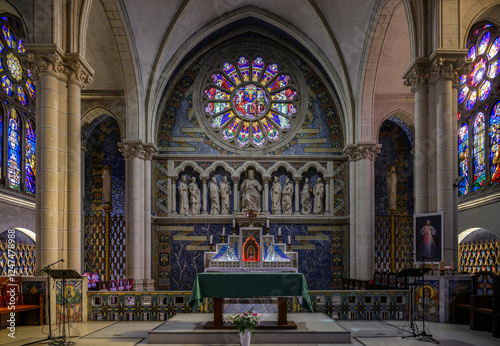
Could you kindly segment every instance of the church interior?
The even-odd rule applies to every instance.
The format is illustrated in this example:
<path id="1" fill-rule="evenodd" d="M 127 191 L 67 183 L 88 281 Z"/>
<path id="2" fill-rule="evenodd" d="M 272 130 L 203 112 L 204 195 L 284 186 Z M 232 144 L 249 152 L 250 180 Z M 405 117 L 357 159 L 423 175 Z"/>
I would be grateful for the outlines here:
<path id="1" fill-rule="evenodd" d="M 54 323 L 62 340 L 95 336 L 104 343 L 121 342 L 117 332 L 94 332 L 103 328 L 133 328 L 131 343 L 238 344 L 236 330 L 202 335 L 190 341 L 191 328 L 178 339 L 167 332 L 169 321 L 204 321 L 206 329 L 222 325 L 222 312 L 237 313 L 254 306 L 256 312 L 278 316 L 276 332 L 255 331 L 252 343 L 337 343 L 375 345 L 436 341 L 425 329 L 426 321 L 435 334 L 451 343 L 459 334 L 464 345 L 496 343 L 500 334 L 500 226 L 495 216 L 500 197 L 500 0 L 252 0 L 142 0 L 0 0 L 0 221 L 0 336 L 9 343 L 10 306 L 17 306 L 15 330 L 27 342 L 48 336 L 44 331 Z M 305 326 L 324 323 L 301 320 L 320 314 L 343 332 L 315 340 L 300 338 Z M 379 321 L 399 326 L 392 339 L 378 339 L 375 331 L 363 341 L 358 328 L 390 329 Z M 413 340 L 403 339 L 400 330 L 413 336 Z M 424 324 L 417 336 L 413 326 Z M 73 325 L 83 329 L 76 336 Z"/>

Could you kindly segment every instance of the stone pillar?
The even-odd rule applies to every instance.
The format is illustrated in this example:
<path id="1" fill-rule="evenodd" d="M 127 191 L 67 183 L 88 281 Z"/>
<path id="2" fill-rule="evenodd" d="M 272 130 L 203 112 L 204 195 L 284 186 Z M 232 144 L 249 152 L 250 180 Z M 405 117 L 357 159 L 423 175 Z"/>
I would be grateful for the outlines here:
<path id="1" fill-rule="evenodd" d="M 330 178 L 326 177 L 325 178 L 325 215 L 329 215 L 330 213 L 330 198 L 331 194 L 330 187 Z"/>
<path id="2" fill-rule="evenodd" d="M 295 210 L 294 214 L 297 215 L 301 215 L 300 210 L 300 187 L 299 185 L 302 178 L 300 177 L 294 177 L 293 180 L 295 184 Z"/>
<path id="3" fill-rule="evenodd" d="M 351 269 L 350 267 L 351 278 L 363 280 L 368 280 L 373 278 L 374 268 L 374 231 L 375 223 L 374 200 L 374 163 L 376 156 L 381 151 L 381 145 L 375 142 L 360 142 L 355 145 L 347 145 L 343 153 L 348 156 L 350 161 L 351 185 L 350 197 L 351 209 L 351 220 L 355 220 L 350 229 L 351 234 L 350 257 Z"/>
<path id="4" fill-rule="evenodd" d="M 171 207 L 170 211 L 172 215 L 173 215 L 177 214 L 176 210 L 177 208 L 176 203 L 177 199 L 177 195 L 176 184 L 177 179 L 176 177 L 172 177 L 170 178 L 171 184 L 171 188 L 170 209 Z"/>
<path id="5" fill-rule="evenodd" d="M 470 59 L 463 59 L 467 54 L 467 50 L 439 50 L 429 58 L 417 58 L 410 66 L 404 74 L 405 84 L 412 87 L 412 91 L 415 95 L 415 189 L 415 213 L 443 212 L 443 230 L 444 260 L 448 265 L 453 261 L 457 262 L 457 242 L 456 219 L 457 208 L 454 196 L 453 184 L 457 174 L 457 124 L 456 126 L 458 70 L 464 68 Z"/>
<path id="6" fill-rule="evenodd" d="M 134 290 L 139 291 L 151 289 L 153 285 L 151 273 L 151 205 L 150 201 L 151 185 L 151 168 L 150 159 L 155 151 L 154 147 L 150 144 L 146 144 L 139 140 L 125 140 L 118 144 L 124 156 L 126 165 L 125 174 L 126 202 L 126 277 L 134 279 Z M 149 186 L 149 191 L 145 192 L 146 186 Z"/>
<path id="7" fill-rule="evenodd" d="M 38 237 L 37 246 L 37 270 L 61 259 L 66 260 L 53 268 L 68 268 L 82 272 L 81 249 L 82 202 L 81 197 L 81 157 L 80 120 L 81 88 L 92 80 L 93 70 L 78 56 L 55 52 L 53 46 L 34 45 L 25 47 L 31 52 L 26 55 L 25 60 L 31 70 L 37 91 L 37 99 L 36 126 L 38 139 L 36 152 L 37 190 L 36 198 L 37 202 L 36 231 Z"/>
<path id="8" fill-rule="evenodd" d="M 269 214 L 269 184 L 271 177 L 263 177 L 264 188 L 263 197 L 263 209 L 264 213 Z"/>
<path id="9" fill-rule="evenodd" d="M 208 202 L 207 204 L 208 196 L 207 187 L 208 177 L 200 177 L 200 178 L 202 182 L 202 213 L 203 215 L 207 215 L 208 213 Z"/>
<path id="10" fill-rule="evenodd" d="M 239 210 L 239 184 L 240 178 L 238 177 L 232 177 L 233 185 L 233 213 L 237 213 Z"/>

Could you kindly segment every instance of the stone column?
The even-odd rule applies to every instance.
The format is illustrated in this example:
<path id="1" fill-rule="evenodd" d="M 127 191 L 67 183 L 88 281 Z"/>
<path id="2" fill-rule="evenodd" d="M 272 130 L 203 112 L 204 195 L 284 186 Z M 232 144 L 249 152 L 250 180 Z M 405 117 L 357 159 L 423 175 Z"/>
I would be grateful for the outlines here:
<path id="1" fill-rule="evenodd" d="M 208 213 L 208 202 L 207 204 L 208 196 L 207 187 L 208 177 L 200 177 L 200 178 L 202 182 L 202 213 L 203 215 L 207 215 Z"/>
<path id="2" fill-rule="evenodd" d="M 145 272 L 145 279 L 143 285 L 143 290 L 150 291 L 155 291 L 154 284 L 152 266 L 152 255 L 153 251 L 152 238 L 153 238 L 152 231 L 152 222 L 151 218 L 152 204 L 152 159 L 157 153 L 156 147 L 151 143 L 145 143 L 144 148 L 145 151 L 144 156 L 144 212 L 144 226 L 145 248 L 144 268 Z"/>
<path id="3" fill-rule="evenodd" d="M 151 168 L 150 159 L 154 152 L 154 147 L 149 143 L 145 143 L 139 140 L 125 140 L 118 144 L 125 158 L 126 218 L 126 277 L 134 279 L 134 290 L 139 291 L 151 289 L 153 285 L 151 273 L 151 221 L 150 217 L 151 211 L 150 195 L 151 191 Z M 149 191 L 145 192 L 146 186 L 149 186 Z"/>
<path id="4" fill-rule="evenodd" d="M 89 74 L 78 60 L 68 62 L 68 75 L 67 92 L 68 103 L 67 126 L 67 145 L 66 149 L 67 157 L 67 184 L 66 188 L 67 194 L 67 252 L 68 262 L 65 267 L 79 271 L 84 270 L 81 260 L 81 252 L 82 248 L 81 241 L 82 226 L 81 219 L 82 210 L 81 189 L 82 174 L 81 161 L 81 90 L 85 85 L 86 82 L 91 81 Z"/>
<path id="5" fill-rule="evenodd" d="M 429 191 L 428 162 L 429 141 L 428 136 L 428 93 L 426 77 L 426 60 L 416 60 L 408 70 L 406 78 L 405 85 L 412 86 L 412 91 L 415 96 L 415 144 L 414 167 L 414 183 L 415 213 L 423 213 L 427 212 L 429 205 L 428 195 Z"/>
<path id="6" fill-rule="evenodd" d="M 269 177 L 263 177 L 264 188 L 263 197 L 263 209 L 264 213 L 269 214 L 269 183 L 271 178 Z"/>
<path id="7" fill-rule="evenodd" d="M 331 194 L 330 187 L 330 179 L 329 177 L 325 177 L 325 215 L 329 215 L 330 213 L 330 198 Z"/>
<path id="8" fill-rule="evenodd" d="M 37 270 L 61 259 L 66 260 L 53 268 L 67 268 L 82 271 L 81 252 L 81 178 L 81 170 L 80 107 L 81 101 L 80 92 L 85 83 L 91 82 L 92 69 L 79 57 L 54 51 L 52 46 L 35 45 L 27 47 L 31 52 L 26 55 L 25 60 L 31 70 L 37 91 L 36 103 L 37 107 L 36 117 L 37 141 L 36 155 L 37 187 L 37 223 L 36 232 L 38 237 L 37 246 Z"/>
<path id="9" fill-rule="evenodd" d="M 176 183 L 177 179 L 176 177 L 172 177 L 170 178 L 171 184 L 170 209 L 171 214 L 173 215 L 177 214 L 176 209 L 177 209 L 176 205 L 177 197 Z"/>
<path id="10" fill-rule="evenodd" d="M 301 215 L 300 210 L 300 190 L 299 192 L 300 187 L 299 185 L 302 178 L 300 177 L 294 177 L 293 180 L 295 184 L 295 210 L 294 214 L 297 215 Z"/>
<path id="11" fill-rule="evenodd" d="M 351 167 L 350 172 L 352 173 L 350 177 L 352 186 L 350 194 L 350 203 L 354 210 L 354 216 L 351 211 L 351 220 L 355 219 L 355 223 L 351 225 L 351 242 L 350 249 L 351 269 L 350 267 L 351 278 L 363 280 L 368 280 L 373 278 L 374 268 L 374 229 L 375 222 L 374 201 L 374 163 L 376 156 L 381 151 L 381 145 L 375 142 L 360 142 L 355 145 L 347 145 L 343 153 L 349 157 Z"/>
<path id="12" fill-rule="evenodd" d="M 239 210 L 239 184 L 240 178 L 238 177 L 232 177 L 233 185 L 233 213 L 237 213 Z"/>

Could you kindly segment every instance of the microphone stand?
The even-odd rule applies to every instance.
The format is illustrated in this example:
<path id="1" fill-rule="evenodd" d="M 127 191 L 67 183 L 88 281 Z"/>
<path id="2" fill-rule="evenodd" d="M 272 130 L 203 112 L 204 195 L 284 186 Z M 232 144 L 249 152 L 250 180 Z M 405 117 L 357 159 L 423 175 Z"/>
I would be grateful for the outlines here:
<path id="1" fill-rule="evenodd" d="M 23 344 L 24 346 L 38 343 L 49 340 L 53 342 L 52 344 L 56 344 L 60 343 L 56 340 L 57 338 L 52 334 L 51 321 L 51 315 L 50 294 L 51 289 L 50 286 L 50 280 L 49 269 L 55 265 L 60 262 L 64 262 L 64 258 L 46 266 L 39 271 L 46 273 L 44 274 L 47 274 L 47 293 L 45 299 L 45 303 L 48 308 L 49 333 L 46 339 L 29 343 L 25 344 Z M 47 303 L 48 300 L 48 305 Z"/>

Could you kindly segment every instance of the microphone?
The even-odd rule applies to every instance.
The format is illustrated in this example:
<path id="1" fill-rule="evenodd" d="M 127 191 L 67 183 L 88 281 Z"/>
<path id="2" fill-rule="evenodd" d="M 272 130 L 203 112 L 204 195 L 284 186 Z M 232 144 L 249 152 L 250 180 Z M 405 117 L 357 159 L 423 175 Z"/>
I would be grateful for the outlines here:
<path id="1" fill-rule="evenodd" d="M 65 262 L 65 260 L 63 259 L 61 259 L 61 262 Z"/>

